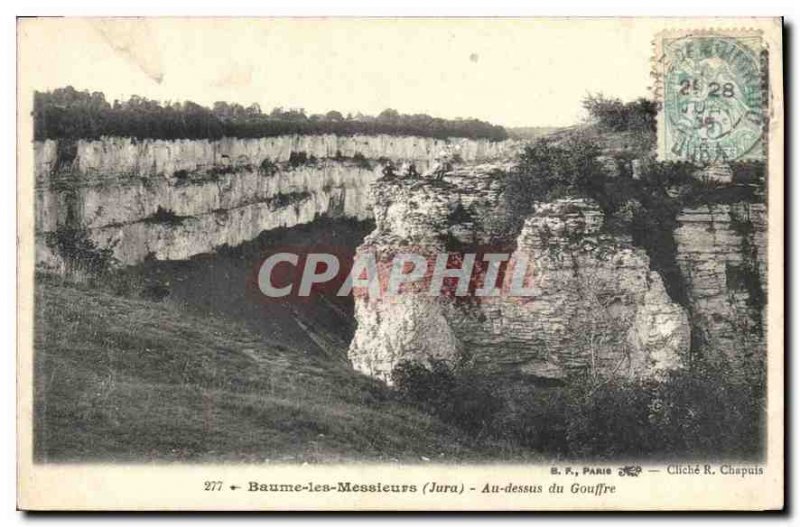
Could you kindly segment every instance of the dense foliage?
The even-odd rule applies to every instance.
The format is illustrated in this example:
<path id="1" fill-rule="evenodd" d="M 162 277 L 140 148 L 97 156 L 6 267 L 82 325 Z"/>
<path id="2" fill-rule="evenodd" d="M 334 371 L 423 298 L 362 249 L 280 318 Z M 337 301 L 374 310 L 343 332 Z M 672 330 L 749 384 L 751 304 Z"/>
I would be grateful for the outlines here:
<path id="1" fill-rule="evenodd" d="M 90 237 L 86 229 L 61 226 L 56 230 L 45 235 L 45 241 L 47 246 L 52 249 L 63 259 L 67 275 L 79 277 L 103 275 L 116 263 L 113 254 L 113 248 L 99 248 Z"/>
<path id="2" fill-rule="evenodd" d="M 524 218 L 530 213 L 535 201 L 547 201 L 568 196 L 593 196 L 599 194 L 605 179 L 605 172 L 596 157 L 601 153 L 596 145 L 579 136 L 571 136 L 562 142 L 558 142 L 545 138 L 537 140 L 525 147 L 518 157 L 516 164 L 506 177 L 506 187 L 505 198 L 513 216 Z"/>
<path id="3" fill-rule="evenodd" d="M 93 139 L 102 136 L 115 136 L 162 139 L 217 139 L 223 137 L 256 138 L 293 134 L 332 134 L 343 135 L 366 134 L 370 135 L 381 134 L 443 138 L 462 137 L 477 139 L 503 140 L 509 136 L 503 127 L 475 119 L 442 119 L 423 114 L 405 115 L 389 108 L 377 116 L 353 115 L 343 116 L 340 112 L 332 111 L 323 114 L 307 115 L 303 109 L 285 110 L 278 107 L 267 114 L 256 104 L 245 107 L 239 104 L 216 102 L 211 109 L 189 101 L 181 103 L 164 103 L 135 96 L 126 101 L 108 102 L 102 92 L 77 91 L 72 86 L 47 92 L 35 92 L 34 97 L 34 134 L 36 140 L 68 138 L 73 139 Z"/>
<path id="4" fill-rule="evenodd" d="M 585 98 L 583 104 L 594 124 L 594 128 L 590 127 L 571 129 L 563 133 L 539 138 L 533 141 L 519 154 L 515 168 L 508 176 L 508 198 L 510 207 L 519 214 L 526 215 L 534 201 L 545 201 L 568 196 L 589 197 L 598 201 L 605 209 L 616 208 L 619 204 L 619 189 L 608 189 L 612 179 L 598 158 L 606 149 L 617 151 L 613 161 L 622 173 L 629 171 L 630 152 L 615 143 L 622 143 L 628 147 L 639 136 L 649 137 L 655 130 L 656 103 L 645 99 L 624 103 L 618 99 L 610 99 L 600 95 L 590 95 Z M 632 174 L 626 173 L 629 180 Z"/>
<path id="5" fill-rule="evenodd" d="M 613 379 L 597 382 L 576 378 L 561 386 L 539 386 L 530 382 L 498 379 L 496 375 L 466 363 L 452 365 L 434 359 L 427 367 L 417 363 L 401 363 L 395 370 L 393 379 L 400 398 L 462 429 L 477 441 L 493 440 L 512 449 L 531 449 L 549 456 L 577 459 L 641 459 L 698 458 L 757 459 L 762 452 L 765 397 L 763 365 L 734 369 L 721 364 L 695 363 L 691 368 L 670 373 L 664 380 L 629 380 Z"/>
<path id="6" fill-rule="evenodd" d="M 654 101 L 643 98 L 625 103 L 616 98 L 608 98 L 600 94 L 587 96 L 583 101 L 583 106 L 591 118 L 602 128 L 608 131 L 618 132 L 629 131 L 655 131 L 657 107 Z"/>
<path id="7" fill-rule="evenodd" d="M 456 424 L 476 438 L 487 436 L 490 432 L 497 414 L 503 407 L 503 401 L 498 394 L 499 382 L 496 377 L 484 375 L 472 368 L 461 365 L 455 367 L 442 360 L 432 360 L 428 366 L 415 362 L 402 362 L 392 371 L 392 379 L 402 399 L 448 422 Z"/>

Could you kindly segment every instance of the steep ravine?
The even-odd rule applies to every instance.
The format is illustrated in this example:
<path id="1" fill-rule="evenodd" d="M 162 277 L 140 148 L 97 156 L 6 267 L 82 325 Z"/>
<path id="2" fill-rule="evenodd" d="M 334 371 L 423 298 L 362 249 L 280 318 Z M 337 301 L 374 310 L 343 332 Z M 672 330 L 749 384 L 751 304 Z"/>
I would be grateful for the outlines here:
<path id="1" fill-rule="evenodd" d="M 414 162 L 423 171 L 447 142 L 428 138 L 381 136 L 287 136 L 252 140 L 226 139 L 215 141 L 169 141 L 114 138 L 70 143 L 51 141 L 35 143 L 37 264 L 57 271 L 62 264 L 46 242 L 46 235 L 62 227 L 85 228 L 98 248 L 110 248 L 120 264 L 131 265 L 147 259 L 178 260 L 254 239 L 263 231 L 307 223 L 318 217 L 370 218 L 373 213 L 367 190 L 381 172 L 381 163 L 389 160 Z M 448 143 L 455 146 L 464 161 L 471 162 L 508 156 L 517 143 L 454 139 Z M 303 156 L 303 162 L 295 162 L 292 154 Z"/>
<path id="2" fill-rule="evenodd" d="M 137 141 L 117 138 L 61 144 L 51 141 L 36 143 L 36 255 L 38 268 L 63 273 L 65 261 L 49 241 L 63 229 L 83 229 L 96 248 L 111 250 L 119 266 L 148 283 L 144 285 L 206 316 L 229 316 L 245 322 L 275 343 L 349 362 L 359 371 L 386 381 L 400 361 L 467 357 L 497 371 L 560 380 L 576 371 L 650 378 L 685 364 L 691 346 L 700 342 L 730 359 L 763 351 L 762 323 L 766 269 L 765 206 L 743 202 L 683 207 L 662 234 L 672 241 L 668 265 L 625 234 L 607 229 L 599 204 L 587 199 L 564 199 L 537 204 L 510 241 L 498 239 L 498 219 L 502 217 L 502 178 L 519 143 L 453 139 L 464 162 L 442 181 L 380 177 L 384 162 L 414 163 L 422 173 L 446 143 L 435 139 L 392 137 L 288 136 L 258 140 L 184 141 Z M 307 303 L 264 302 L 252 278 L 267 251 L 287 241 L 309 247 L 339 245 L 347 256 L 370 251 L 388 257 L 403 247 L 433 253 L 476 248 L 511 251 L 511 262 L 532 261 L 532 298 L 466 298 L 409 294 L 388 301 L 370 299 L 357 289 L 353 298 L 324 297 Z M 675 297 L 676 281 L 680 282 L 681 298 Z"/>
<path id="3" fill-rule="evenodd" d="M 113 278 L 117 288 L 129 286 L 136 295 L 177 305 L 190 313 L 215 319 L 229 319 L 245 325 L 267 343 L 343 365 L 347 364 L 347 350 L 355 330 L 352 296 L 336 296 L 333 290 L 314 290 L 309 298 L 269 298 L 260 293 L 256 280 L 259 268 L 265 258 L 277 251 L 286 249 L 335 251 L 343 261 L 351 260 L 357 246 L 374 227 L 373 221 L 321 218 L 309 223 L 266 231 L 253 240 L 212 253 L 197 255 L 185 260 L 151 260 L 119 270 Z"/>

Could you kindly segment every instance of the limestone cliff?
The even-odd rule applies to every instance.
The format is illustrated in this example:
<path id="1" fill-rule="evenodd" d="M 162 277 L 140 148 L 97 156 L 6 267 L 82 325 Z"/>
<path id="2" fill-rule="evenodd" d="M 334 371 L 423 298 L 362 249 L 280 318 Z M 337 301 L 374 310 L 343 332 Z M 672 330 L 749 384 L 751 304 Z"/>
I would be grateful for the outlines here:
<path id="1" fill-rule="evenodd" d="M 257 139 L 224 139 L 217 141 L 173 141 L 109 138 L 93 141 L 46 141 L 35 144 L 37 263 L 41 266 L 59 268 L 59 257 L 45 244 L 46 235 L 62 226 L 85 228 L 98 248 L 113 248 L 115 258 L 123 265 L 134 264 L 146 258 L 183 259 L 199 253 L 207 253 L 224 244 L 235 245 L 254 238 L 262 231 L 309 222 L 319 216 L 341 216 L 363 219 L 373 215 L 367 190 L 386 160 L 415 162 L 422 171 L 445 144 L 455 145 L 464 161 L 478 161 L 507 155 L 516 143 L 461 139 L 442 140 L 414 137 L 374 136 L 323 136 L 288 136 Z M 298 163 L 292 157 L 303 154 Z"/>
<path id="2" fill-rule="evenodd" d="M 678 227 L 674 233 L 677 250 L 676 258 L 685 282 L 696 335 L 699 341 L 723 353 L 734 360 L 763 350 L 763 328 L 765 321 L 765 296 L 767 271 L 766 208 L 763 204 L 739 202 L 728 204 L 715 204 L 684 209 L 677 217 Z"/>
<path id="3" fill-rule="evenodd" d="M 443 295 L 432 297 L 420 291 L 389 298 L 374 298 L 356 293 L 357 330 L 348 354 L 355 369 L 388 381 L 393 367 L 403 360 L 456 359 L 464 356 L 495 369 L 557 379 L 579 369 L 598 374 L 618 373 L 646 377 L 678 366 L 691 341 L 686 311 L 669 298 L 658 274 L 651 271 L 647 255 L 624 237 L 603 233 L 603 217 L 596 204 L 589 201 L 567 199 L 538 204 L 516 237 L 510 267 L 523 260 L 529 262 L 532 296 L 521 298 L 508 296 L 459 298 Z M 409 247 L 433 253 L 461 244 L 491 244 L 497 235 L 493 221 L 500 213 L 502 190 L 496 174 L 506 167 L 488 164 L 458 169 L 443 182 L 380 179 L 373 188 L 376 228 L 359 250 L 384 255 Z"/>
<path id="4" fill-rule="evenodd" d="M 462 138 L 439 139 L 418 137 L 380 135 L 373 136 L 291 135 L 256 139 L 224 138 L 220 140 L 142 140 L 114 137 L 97 140 L 78 140 L 68 156 L 74 171 L 80 174 L 94 174 L 100 176 L 120 174 L 134 174 L 141 177 L 160 175 L 169 176 L 180 170 L 194 171 L 198 169 L 225 166 L 258 166 L 265 158 L 277 163 L 289 161 L 292 152 L 304 152 L 319 159 L 340 157 L 351 158 L 359 154 L 369 159 L 387 158 L 395 161 L 406 160 L 424 161 L 433 159 L 445 145 L 451 145 L 466 162 L 501 157 L 508 154 L 510 149 L 516 147 L 516 141 L 497 142 Z M 38 179 L 46 177 L 62 164 L 59 152 L 65 150 L 58 141 L 49 140 L 35 144 L 35 168 Z"/>

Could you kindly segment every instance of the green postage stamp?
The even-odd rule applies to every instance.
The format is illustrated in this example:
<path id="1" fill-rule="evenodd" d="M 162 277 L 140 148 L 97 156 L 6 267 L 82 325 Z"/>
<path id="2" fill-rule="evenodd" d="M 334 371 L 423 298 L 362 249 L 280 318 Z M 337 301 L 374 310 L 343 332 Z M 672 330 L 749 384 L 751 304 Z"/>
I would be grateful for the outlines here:
<path id="1" fill-rule="evenodd" d="M 767 108 L 767 57 L 760 34 L 755 31 L 704 31 L 660 32 L 655 41 L 655 60 L 656 92 L 659 104 L 658 127 L 658 154 L 660 159 L 667 161 L 686 161 L 702 165 L 722 163 L 737 160 L 764 160 L 766 152 Z"/>

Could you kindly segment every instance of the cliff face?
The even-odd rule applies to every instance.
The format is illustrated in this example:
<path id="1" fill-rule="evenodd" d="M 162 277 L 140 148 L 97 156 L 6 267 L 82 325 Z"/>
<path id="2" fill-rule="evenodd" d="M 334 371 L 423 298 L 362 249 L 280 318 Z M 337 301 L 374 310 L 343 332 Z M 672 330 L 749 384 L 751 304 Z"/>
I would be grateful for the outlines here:
<path id="1" fill-rule="evenodd" d="M 765 324 L 765 297 L 767 269 L 766 208 L 764 204 L 739 203 L 717 204 L 683 210 L 677 217 L 678 227 L 674 233 L 677 249 L 676 258 L 684 278 L 695 329 L 700 340 L 735 360 L 763 349 L 762 331 Z"/>
<path id="2" fill-rule="evenodd" d="M 444 295 L 432 297 L 422 292 L 408 292 L 397 297 L 376 299 L 356 293 L 357 330 L 348 354 L 356 370 L 388 380 L 393 367 L 403 360 L 450 359 L 466 356 L 489 367 L 541 377 L 560 378 L 575 370 L 589 370 L 600 375 L 614 372 L 647 377 L 678 366 L 690 342 L 688 318 L 683 309 L 670 300 L 657 273 L 651 272 L 647 255 L 624 238 L 602 233 L 603 217 L 595 203 L 581 200 L 562 200 L 538 205 L 517 236 L 510 269 L 524 261 L 529 265 L 525 283 L 533 289 L 530 297 L 503 296 L 461 299 Z M 376 228 L 359 250 L 389 255 L 403 247 L 412 247 L 432 254 L 453 243 L 487 244 L 496 236 L 492 220 L 499 215 L 501 189 L 495 173 L 501 166 L 486 165 L 459 170 L 444 182 L 380 180 L 374 187 Z M 502 279 L 507 286 L 513 273 L 507 272 Z"/>
<path id="3" fill-rule="evenodd" d="M 442 139 L 380 135 L 374 136 L 292 135 L 255 139 L 225 138 L 217 141 L 201 140 L 138 140 L 127 138 L 106 138 L 99 140 L 76 142 L 72 166 L 76 172 L 83 175 L 92 174 L 103 176 L 119 174 L 132 174 L 142 177 L 157 175 L 169 176 L 180 170 L 194 171 L 198 169 L 225 166 L 259 166 L 264 159 L 277 163 L 289 161 L 292 152 L 302 152 L 320 159 L 333 158 L 338 155 L 349 159 L 359 153 L 368 159 L 388 158 L 395 161 L 404 160 L 429 161 L 446 145 L 454 146 L 465 161 L 477 161 L 505 156 L 517 144 L 513 141 L 496 142 L 461 138 Z M 48 140 L 35 145 L 35 161 L 37 177 L 48 177 L 60 163 L 58 141 Z"/>
<path id="4" fill-rule="evenodd" d="M 268 174 L 253 170 L 241 170 L 221 174 L 193 173 L 189 181 L 180 181 L 165 177 L 105 179 L 101 184 L 70 187 L 67 191 L 52 187 L 37 190 L 37 227 L 43 232 L 51 232 L 61 225 L 78 224 L 85 226 L 98 247 L 113 248 L 115 257 L 121 264 L 134 264 L 149 256 L 159 259 L 184 259 L 196 254 L 209 252 L 225 244 L 234 246 L 258 236 L 261 231 L 311 222 L 317 215 L 344 216 L 360 219 L 369 217 L 370 209 L 366 202 L 366 189 L 375 178 L 373 171 L 339 163 L 325 163 L 315 167 L 299 167 Z"/>
<path id="5" fill-rule="evenodd" d="M 367 190 L 382 170 L 377 160 L 412 161 L 423 171 L 446 141 L 413 137 L 373 136 L 336 137 L 328 136 L 289 136 L 249 140 L 225 139 L 218 141 L 170 141 L 111 138 L 67 144 L 50 141 L 35 143 L 37 261 L 41 266 L 59 268 L 59 258 L 44 242 L 45 234 L 56 231 L 60 226 L 83 227 L 99 248 L 113 248 L 115 258 L 123 265 L 138 263 L 148 256 L 160 259 L 185 259 L 195 254 L 209 252 L 222 245 L 234 245 L 255 238 L 261 231 L 309 222 L 319 215 L 367 218 L 373 214 Z M 464 161 L 476 161 L 507 155 L 515 143 L 452 139 Z M 303 153 L 307 161 L 290 164 L 292 154 Z"/>

